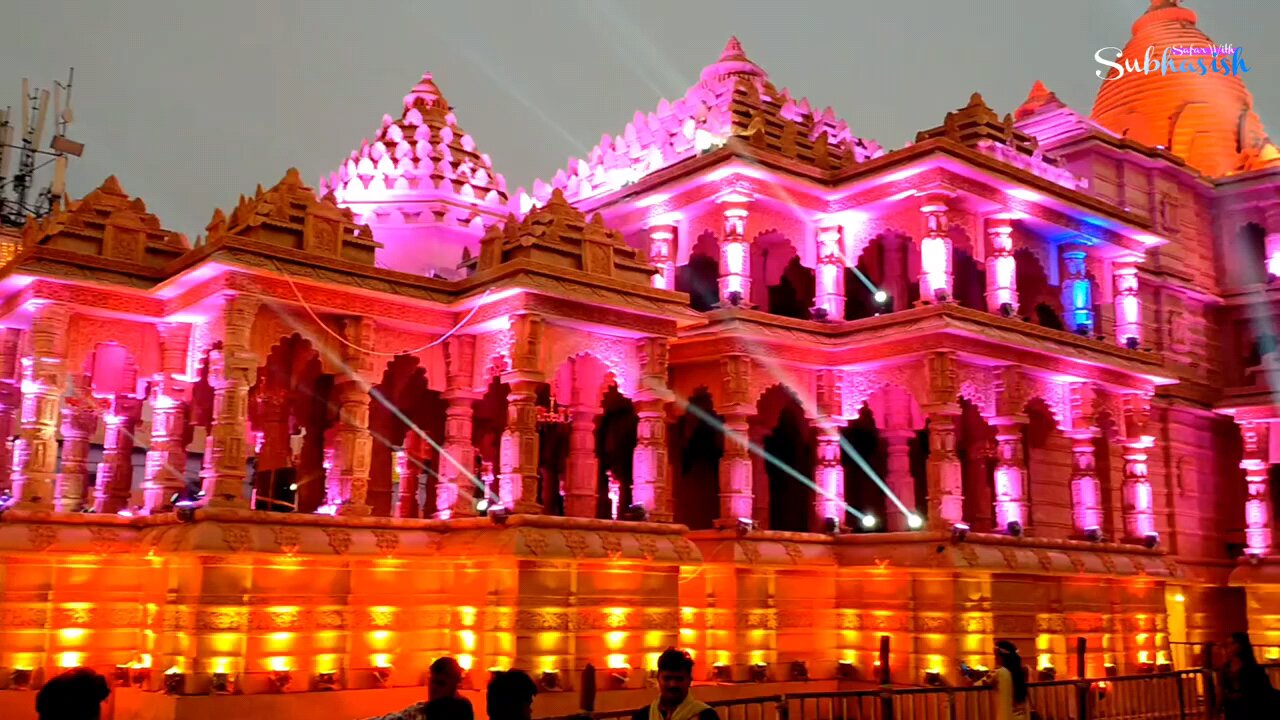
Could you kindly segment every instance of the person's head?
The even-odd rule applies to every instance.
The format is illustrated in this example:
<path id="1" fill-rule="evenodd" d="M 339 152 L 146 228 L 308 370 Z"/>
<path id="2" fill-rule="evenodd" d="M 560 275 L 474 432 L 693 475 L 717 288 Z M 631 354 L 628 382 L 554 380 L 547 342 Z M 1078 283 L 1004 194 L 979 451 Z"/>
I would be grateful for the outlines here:
<path id="1" fill-rule="evenodd" d="M 490 720 L 529 720 L 532 716 L 532 702 L 539 689 L 527 673 L 520 670 L 510 670 L 503 672 L 495 672 L 489 684 L 486 696 L 487 712 Z"/>
<path id="2" fill-rule="evenodd" d="M 463 672 L 460 666 L 454 658 L 446 656 L 439 658 L 433 662 L 429 669 L 428 692 L 428 700 L 434 700 L 452 697 L 456 695 L 463 676 Z"/>
<path id="3" fill-rule="evenodd" d="M 1243 632 L 1236 632 L 1231 634 L 1227 642 L 1226 653 L 1229 660 L 1233 659 L 1237 659 L 1242 663 L 1246 665 L 1253 665 L 1257 664 L 1256 656 L 1250 639 L 1247 633 Z"/>
<path id="4" fill-rule="evenodd" d="M 672 706 L 682 704 L 688 695 L 692 677 L 694 663 L 692 658 L 687 652 L 673 648 L 669 648 L 660 655 L 657 662 L 657 679 L 660 691 L 660 700 L 665 704 Z"/>
<path id="5" fill-rule="evenodd" d="M 1016 645 L 1009 641 L 997 641 L 995 648 L 996 660 L 999 667 L 1003 667 L 1009 671 L 1013 684 L 1013 695 L 1015 702 L 1021 703 L 1026 700 L 1028 690 L 1027 685 L 1027 676 L 1028 672 L 1024 666 Z"/>
<path id="6" fill-rule="evenodd" d="M 110 689 L 105 678 L 89 668 L 76 668 L 65 672 L 52 679 L 43 686 L 36 697 L 36 710 L 40 720 L 97 720 L 100 716 L 100 706 L 110 695 Z"/>

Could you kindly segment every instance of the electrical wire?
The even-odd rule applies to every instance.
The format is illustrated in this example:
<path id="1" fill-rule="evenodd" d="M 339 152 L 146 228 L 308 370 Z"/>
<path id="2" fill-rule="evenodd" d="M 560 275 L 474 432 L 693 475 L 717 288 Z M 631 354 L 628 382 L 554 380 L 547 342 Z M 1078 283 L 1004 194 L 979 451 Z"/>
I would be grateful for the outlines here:
<path id="1" fill-rule="evenodd" d="M 362 347 L 351 342 L 327 325 L 323 321 L 302 296 L 292 277 L 281 267 L 276 259 L 272 258 L 271 263 L 275 270 L 286 279 L 297 300 L 315 323 L 343 344 L 355 350 L 377 356 L 392 357 L 403 355 L 413 355 L 434 347 L 445 341 L 465 326 L 474 316 L 482 305 L 484 299 L 491 293 L 492 288 L 486 289 L 475 305 L 459 323 L 436 339 L 418 348 L 393 352 L 379 351 Z"/>

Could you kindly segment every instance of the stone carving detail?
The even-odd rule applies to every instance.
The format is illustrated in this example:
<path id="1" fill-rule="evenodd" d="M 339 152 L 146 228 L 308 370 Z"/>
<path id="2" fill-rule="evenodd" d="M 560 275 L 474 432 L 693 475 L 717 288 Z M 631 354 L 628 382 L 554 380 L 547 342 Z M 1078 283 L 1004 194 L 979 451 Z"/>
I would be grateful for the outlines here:
<path id="1" fill-rule="evenodd" d="M 1063 382 L 1058 382 L 1037 376 L 1026 377 L 1029 398 L 1038 398 L 1044 401 L 1048 407 L 1060 429 L 1069 429 L 1071 414 L 1071 397 L 1070 384 Z"/>
<path id="2" fill-rule="evenodd" d="M 681 561 L 687 561 L 693 558 L 696 553 L 696 549 L 692 543 L 684 538 L 671 537 L 670 542 L 673 550 Z"/>
<path id="3" fill-rule="evenodd" d="M 606 554 L 609 558 L 614 559 L 621 555 L 623 548 L 623 544 L 621 539 L 618 535 L 611 533 L 605 533 L 600 536 L 602 546 Z"/>
<path id="4" fill-rule="evenodd" d="M 494 332 L 484 333 L 476 336 L 474 357 L 481 371 L 476 374 L 476 390 L 481 391 L 485 390 L 495 373 L 507 372 L 513 368 L 511 358 L 515 342 L 515 332 L 511 327 Z"/>
<path id="5" fill-rule="evenodd" d="M 1114 560 L 1108 553 L 1098 553 L 1098 558 L 1109 574 L 1114 574 L 1116 571 L 1116 565 Z"/>
<path id="6" fill-rule="evenodd" d="M 246 549 L 251 544 L 251 536 L 248 528 L 240 526 L 223 525 L 221 529 L 223 541 L 233 553 L 238 553 Z"/>
<path id="7" fill-rule="evenodd" d="M 761 555 L 759 550 L 754 543 L 740 541 L 738 544 L 744 556 L 748 562 L 753 565 L 759 562 Z"/>
<path id="8" fill-rule="evenodd" d="M 643 557 L 647 560 L 653 560 L 657 555 L 658 551 L 656 538 L 646 535 L 635 536 Z"/>
<path id="9" fill-rule="evenodd" d="M 297 529 L 288 527 L 274 527 L 272 528 L 275 541 L 280 550 L 287 555 L 293 555 L 297 553 L 301 544 L 301 534 Z"/>
<path id="10" fill-rule="evenodd" d="M 794 564 L 800 564 L 804 556 L 803 550 L 801 548 L 798 544 L 791 542 L 782 543 L 785 552 Z"/>
<path id="11" fill-rule="evenodd" d="M 585 555 L 589 544 L 587 539 L 580 533 L 566 530 L 563 534 L 565 546 L 575 558 L 580 558 Z"/>
<path id="12" fill-rule="evenodd" d="M 976 567 L 979 563 L 979 558 L 976 550 L 971 544 L 961 544 L 959 552 L 962 557 L 970 567 Z"/>
<path id="13" fill-rule="evenodd" d="M 344 555 L 348 553 L 352 543 L 352 536 L 350 531 L 343 529 L 326 528 L 324 531 L 328 538 L 328 543 L 335 553 L 339 555 Z"/>
<path id="14" fill-rule="evenodd" d="M 1019 566 L 1017 552 L 1012 549 L 1003 547 L 998 549 L 1007 567 L 1016 570 Z"/>
<path id="15" fill-rule="evenodd" d="M 49 548 L 57 541 L 58 533 L 56 528 L 50 526 L 36 525 L 28 526 L 28 541 L 33 550 L 43 551 Z"/>
<path id="16" fill-rule="evenodd" d="M 960 366 L 958 374 L 959 388 L 959 395 L 973 403 L 984 417 L 990 417 L 996 415 L 996 374 L 992 368 L 983 368 L 966 364 Z"/>
<path id="17" fill-rule="evenodd" d="M 400 544 L 400 535 L 394 532 L 373 530 L 376 547 L 387 556 L 394 555 L 398 549 Z M 441 538 L 438 537 L 434 538 L 437 545 L 436 551 Z"/>
<path id="18" fill-rule="evenodd" d="M 1048 572 L 1052 570 L 1053 562 L 1051 556 L 1043 550 L 1039 549 L 1035 549 L 1033 552 L 1037 560 L 1044 571 Z"/>
<path id="19" fill-rule="evenodd" d="M 548 548 L 549 542 L 546 537 L 535 531 L 526 530 L 521 532 L 519 536 L 523 543 L 530 553 L 536 556 L 543 554 Z"/>
<path id="20" fill-rule="evenodd" d="M 842 414 L 847 417 L 856 417 L 867 400 L 877 391 L 886 386 L 894 386 L 907 390 L 919 403 L 922 393 L 920 381 L 923 374 L 918 366 L 910 363 L 886 368 L 879 368 L 865 371 L 859 370 L 851 370 L 843 373 L 842 403 L 843 407 Z"/>
<path id="21" fill-rule="evenodd" d="M 557 329 L 549 345 L 546 356 L 550 362 L 577 357 L 583 355 L 589 355 L 600 361 L 610 371 L 621 393 L 629 395 L 635 392 L 638 374 L 635 369 L 637 362 L 634 341 L 608 336 L 590 334 L 574 329 Z M 548 366 L 551 371 L 557 368 Z"/>
<path id="22" fill-rule="evenodd" d="M 119 551 L 120 533 L 116 528 L 93 527 L 89 529 L 91 538 L 91 544 L 95 553 L 103 555 L 113 552 Z"/>

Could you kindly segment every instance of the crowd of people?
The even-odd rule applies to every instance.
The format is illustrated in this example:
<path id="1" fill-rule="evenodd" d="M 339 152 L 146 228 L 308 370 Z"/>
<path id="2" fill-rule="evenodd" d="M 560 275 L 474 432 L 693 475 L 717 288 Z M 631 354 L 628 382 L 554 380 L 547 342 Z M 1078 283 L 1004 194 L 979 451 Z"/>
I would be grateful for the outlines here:
<path id="1" fill-rule="evenodd" d="M 1280 717 L 1280 692 L 1273 688 L 1246 633 L 1234 633 L 1214 663 L 1217 679 L 1213 717 L 1225 720 L 1273 720 Z M 715 709 L 691 696 L 694 661 L 688 653 L 671 647 L 659 656 L 657 664 L 658 695 L 651 704 L 635 712 L 630 720 L 719 720 Z M 87 668 L 76 668 L 54 678 L 44 685 L 36 697 L 36 709 L 40 720 L 99 720 L 102 704 L 112 693 L 105 677 Z M 429 668 L 427 699 L 401 711 L 370 720 L 476 720 L 472 704 L 460 691 L 466 673 L 451 656 L 436 660 Z M 981 682 L 994 688 L 998 720 L 1033 720 L 1037 715 L 1030 696 L 1029 672 L 1013 642 L 1001 641 L 995 644 L 996 668 Z M 489 720 L 531 720 L 538 685 L 522 670 L 492 672 L 486 691 L 486 711 Z"/>

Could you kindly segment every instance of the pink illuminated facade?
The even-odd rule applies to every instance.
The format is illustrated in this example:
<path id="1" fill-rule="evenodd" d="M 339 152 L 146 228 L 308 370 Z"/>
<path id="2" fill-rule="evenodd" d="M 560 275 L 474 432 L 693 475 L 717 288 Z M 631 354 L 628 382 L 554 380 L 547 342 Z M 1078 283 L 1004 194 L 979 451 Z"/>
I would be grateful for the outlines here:
<path id="1" fill-rule="evenodd" d="M 856 137 L 846 122 L 780 89 L 733 39 L 682 98 L 663 103 L 529 191 L 509 190 L 428 74 L 343 166 L 313 190 L 294 171 L 215 216 L 195 244 L 171 231 L 114 180 L 28 227 L 0 277 L 0 426 L 5 427 L 0 483 L 13 497 L 0 518 L 0 688 L 77 663 L 136 670 L 144 690 L 120 699 L 153 716 L 238 694 L 300 693 L 330 683 L 362 690 L 365 715 L 409 704 L 434 656 L 454 653 L 470 671 L 519 666 L 571 688 L 585 664 L 599 668 L 601 689 L 640 690 L 656 653 L 675 643 L 691 649 L 708 678 L 784 682 L 801 662 L 816 683 L 871 675 L 881 636 L 891 637 L 896 680 L 986 663 L 994 639 L 1014 639 L 1042 666 L 1067 668 L 1075 637 L 1087 638 L 1089 669 L 1144 670 L 1171 663 L 1174 645 L 1248 628 L 1260 644 L 1280 644 L 1280 554 L 1274 544 L 1280 345 L 1272 312 L 1280 254 L 1280 168 L 1258 122 L 1216 156 L 1149 141 L 1142 94 L 1122 113 L 1105 82 L 1093 119 L 1067 106 L 1039 83 L 1015 114 L 1000 117 L 977 95 L 898 151 Z M 1197 19 L 1177 3 L 1156 0 L 1133 28 L 1138 43 Z M 1172 91 L 1162 77 L 1154 91 L 1211 94 L 1198 78 Z M 553 693 L 538 700 L 545 712 L 576 710 Z M 1211 110 L 1187 121 L 1216 128 Z"/>

